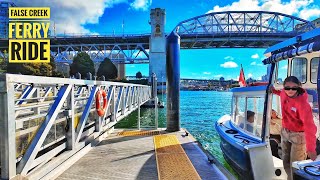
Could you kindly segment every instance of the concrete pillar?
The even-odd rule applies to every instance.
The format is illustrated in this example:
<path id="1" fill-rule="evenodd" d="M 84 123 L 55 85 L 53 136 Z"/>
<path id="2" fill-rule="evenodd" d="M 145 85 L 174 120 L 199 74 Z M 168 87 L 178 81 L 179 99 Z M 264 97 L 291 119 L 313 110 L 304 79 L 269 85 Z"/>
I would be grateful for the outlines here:
<path id="1" fill-rule="evenodd" d="M 174 32 L 172 32 L 167 38 L 167 55 L 166 64 L 167 82 L 166 86 L 167 90 L 167 131 L 171 132 L 180 130 L 180 39 L 179 35 Z"/>
<path id="2" fill-rule="evenodd" d="M 166 63 L 166 40 L 164 28 L 165 28 L 165 9 L 156 8 L 155 9 L 151 9 L 150 16 L 151 34 L 149 42 L 150 42 L 149 55 L 150 62 L 149 65 L 149 82 L 151 82 L 152 73 L 155 73 L 157 77 L 158 81 L 157 91 L 160 93 L 166 89 L 165 82 L 166 73 L 165 69 Z"/>
<path id="3" fill-rule="evenodd" d="M 124 79 L 125 77 L 125 64 L 115 64 L 117 68 L 118 72 L 117 78 L 118 77 L 120 79 Z"/>

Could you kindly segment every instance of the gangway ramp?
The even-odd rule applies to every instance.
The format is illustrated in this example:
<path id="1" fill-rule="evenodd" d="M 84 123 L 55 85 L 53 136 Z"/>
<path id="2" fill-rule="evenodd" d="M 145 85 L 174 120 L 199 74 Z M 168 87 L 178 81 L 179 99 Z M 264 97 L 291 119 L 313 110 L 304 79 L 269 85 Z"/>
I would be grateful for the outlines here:
<path id="1" fill-rule="evenodd" d="M 117 129 L 89 152 L 80 159 L 58 177 L 59 180 L 83 179 L 139 179 L 143 180 L 158 179 L 159 177 L 157 168 L 157 160 L 155 150 L 154 137 L 157 136 L 155 132 L 149 133 L 145 133 L 140 135 L 136 133 L 132 136 L 119 136 L 119 133 L 124 130 Z M 189 134 L 189 136 L 185 136 L 185 131 L 181 131 L 173 133 L 168 133 L 162 129 L 158 134 L 172 136 L 176 137 L 190 161 L 201 179 L 228 179 L 214 164 L 210 164 L 206 155 L 201 149 L 195 139 Z M 176 168 L 168 170 L 175 171 L 179 171 L 179 163 L 177 163 Z M 175 178 L 180 180 L 182 176 Z M 178 172 L 181 174 L 189 172 Z"/>

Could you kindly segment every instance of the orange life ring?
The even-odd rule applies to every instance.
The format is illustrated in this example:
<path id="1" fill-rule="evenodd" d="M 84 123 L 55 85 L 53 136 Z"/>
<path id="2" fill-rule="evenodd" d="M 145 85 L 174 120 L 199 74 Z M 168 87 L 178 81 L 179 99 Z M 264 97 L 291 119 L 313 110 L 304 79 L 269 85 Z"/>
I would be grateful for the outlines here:
<path id="1" fill-rule="evenodd" d="M 98 116 L 100 116 L 100 117 L 104 115 L 105 113 L 105 112 L 107 105 L 107 95 L 105 91 L 104 90 L 100 90 L 98 91 L 97 92 L 95 98 L 96 111 L 97 111 Z M 102 95 L 103 99 L 103 105 L 101 108 L 100 99 Z"/>

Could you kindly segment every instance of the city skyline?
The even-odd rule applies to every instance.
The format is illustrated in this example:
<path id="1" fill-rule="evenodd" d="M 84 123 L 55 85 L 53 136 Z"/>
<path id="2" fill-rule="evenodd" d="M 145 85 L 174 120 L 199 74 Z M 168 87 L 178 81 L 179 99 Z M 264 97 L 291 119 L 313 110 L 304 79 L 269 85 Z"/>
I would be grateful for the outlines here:
<path id="1" fill-rule="evenodd" d="M 31 0 L 29 1 L 19 0 L 12 1 L 19 6 L 47 6 L 51 7 L 51 21 L 55 26 L 55 30 L 51 33 L 58 34 L 70 33 L 81 34 L 133 34 L 150 33 L 150 26 L 149 24 L 151 8 L 163 8 L 166 12 L 166 18 L 165 33 L 171 32 L 178 23 L 184 20 L 208 13 L 213 12 L 233 10 L 250 11 L 258 10 L 278 12 L 299 17 L 304 19 L 311 20 L 315 19 L 320 16 L 320 0 L 272 0 L 268 1 L 262 0 L 231 0 L 221 1 L 205 0 L 201 1 L 195 0 L 189 0 L 187 4 L 182 0 L 169 1 L 149 0 L 97 0 L 89 3 L 83 0 L 71 0 L 67 1 L 59 0 L 55 1 L 43 0 Z M 202 79 L 206 78 L 211 79 L 218 78 L 222 76 L 226 79 L 237 79 L 240 71 L 240 63 L 243 66 L 245 77 L 257 79 L 266 74 L 266 66 L 262 66 L 263 53 L 266 49 L 199 49 L 195 50 L 180 50 L 180 74 L 181 78 L 195 78 Z M 134 76 L 139 70 L 144 75 L 149 74 L 149 64 L 128 64 L 126 67 L 126 76 Z"/>

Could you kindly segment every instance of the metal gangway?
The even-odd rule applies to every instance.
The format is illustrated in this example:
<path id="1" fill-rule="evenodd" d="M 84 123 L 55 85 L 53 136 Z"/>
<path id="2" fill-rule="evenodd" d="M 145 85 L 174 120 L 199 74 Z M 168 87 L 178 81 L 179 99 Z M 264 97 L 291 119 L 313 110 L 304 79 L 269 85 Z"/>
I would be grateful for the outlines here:
<path id="1" fill-rule="evenodd" d="M 113 131 L 115 124 L 135 110 L 150 99 L 151 95 L 151 89 L 149 86 L 134 84 L 104 81 L 84 80 L 20 75 L 4 74 L 0 76 L 0 155 L 1 179 L 10 179 L 17 176 L 26 177 L 31 179 L 44 177 L 51 172 L 58 168 L 67 160 L 74 157 L 78 154 L 86 153 L 90 147 L 94 146 L 107 134 Z M 107 104 L 105 112 L 101 117 L 97 115 L 95 105 L 95 97 L 98 90 L 104 90 L 107 95 Z"/>

